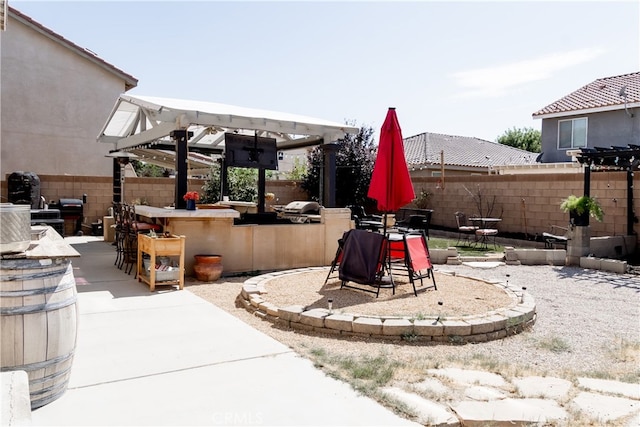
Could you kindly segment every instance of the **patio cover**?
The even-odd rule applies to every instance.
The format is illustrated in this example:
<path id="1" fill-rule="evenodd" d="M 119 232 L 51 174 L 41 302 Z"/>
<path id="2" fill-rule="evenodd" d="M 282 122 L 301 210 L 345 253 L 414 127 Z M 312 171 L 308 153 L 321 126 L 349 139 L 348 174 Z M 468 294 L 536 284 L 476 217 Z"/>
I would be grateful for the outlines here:
<path id="1" fill-rule="evenodd" d="M 146 162 L 167 166 L 169 151 L 175 150 L 175 143 L 169 135 L 175 130 L 186 130 L 194 134 L 188 141 L 188 149 L 189 153 L 221 154 L 224 150 L 224 133 L 229 132 L 254 136 L 256 131 L 259 137 L 275 138 L 278 150 L 283 150 L 329 143 L 343 137 L 345 133 L 358 133 L 358 128 L 321 119 L 285 113 L 254 109 L 209 102 L 121 94 L 98 137 L 98 141 L 112 145 L 111 151 L 129 151 L 139 156 Z M 165 159 L 162 163 L 158 159 Z"/>
<path id="2" fill-rule="evenodd" d="M 291 114 L 200 101 L 121 94 L 98 137 L 98 142 L 111 144 L 110 152 L 123 151 L 133 153 L 145 162 L 166 167 L 172 166 L 177 172 L 175 199 L 177 208 L 183 207 L 182 195 L 187 191 L 187 175 L 205 175 L 214 161 L 213 156 L 222 154 L 224 150 L 224 136 L 227 132 L 275 139 L 277 151 L 316 145 L 329 144 L 343 137 L 347 133 L 358 133 L 358 128 L 326 120 Z M 328 180 L 325 206 L 333 208 L 330 196 L 335 188 L 334 179 Z M 335 163 L 335 151 L 326 150 L 325 161 L 330 157 L 329 164 Z M 186 141 L 186 147 L 181 143 Z"/>

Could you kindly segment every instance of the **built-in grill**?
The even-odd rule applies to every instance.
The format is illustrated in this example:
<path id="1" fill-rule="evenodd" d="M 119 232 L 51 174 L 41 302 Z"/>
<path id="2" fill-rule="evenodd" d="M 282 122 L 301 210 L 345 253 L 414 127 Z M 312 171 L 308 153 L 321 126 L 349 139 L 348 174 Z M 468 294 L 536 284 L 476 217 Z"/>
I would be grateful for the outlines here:
<path id="1" fill-rule="evenodd" d="M 319 213 L 320 207 L 317 202 L 309 201 L 293 201 L 286 205 L 283 209 L 281 214 L 281 218 L 287 219 L 294 223 L 304 223 L 319 220 Z"/>
<path id="2" fill-rule="evenodd" d="M 60 199 L 58 204 L 56 207 L 60 212 L 61 217 L 66 221 L 74 221 L 74 234 L 78 234 L 82 232 L 83 212 L 83 200 L 79 199 L 72 199 L 66 198 L 64 199 Z"/>

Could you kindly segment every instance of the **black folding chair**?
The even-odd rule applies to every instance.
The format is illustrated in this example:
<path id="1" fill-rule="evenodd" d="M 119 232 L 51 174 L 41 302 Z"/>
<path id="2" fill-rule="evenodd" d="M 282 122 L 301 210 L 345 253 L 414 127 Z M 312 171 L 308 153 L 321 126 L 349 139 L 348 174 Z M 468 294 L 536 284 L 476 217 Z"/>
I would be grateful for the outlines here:
<path id="1" fill-rule="evenodd" d="M 379 296 L 380 287 L 384 285 L 383 280 L 386 259 L 387 241 L 385 236 L 379 233 L 370 232 L 363 230 L 356 229 L 348 231 L 344 239 L 344 243 L 341 260 L 339 264 L 339 277 L 342 282 L 341 288 L 351 288 L 373 293 Z M 371 288 L 361 287 L 350 285 L 349 282 L 370 286 Z M 390 284 L 385 285 L 394 287 L 393 280 L 390 275 L 391 280 Z"/>
<path id="2" fill-rule="evenodd" d="M 338 240 L 338 247 L 334 258 L 331 264 L 329 273 L 328 273 L 323 286 L 327 283 L 333 273 L 337 270 L 342 258 L 344 243 L 345 239 L 349 232 L 349 230 L 343 234 L 343 237 Z"/>

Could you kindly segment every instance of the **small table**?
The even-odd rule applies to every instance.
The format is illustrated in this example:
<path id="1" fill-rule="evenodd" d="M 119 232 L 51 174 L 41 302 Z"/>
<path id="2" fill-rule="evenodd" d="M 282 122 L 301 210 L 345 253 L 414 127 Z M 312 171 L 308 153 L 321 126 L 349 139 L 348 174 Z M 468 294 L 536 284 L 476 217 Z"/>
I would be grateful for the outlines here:
<path id="1" fill-rule="evenodd" d="M 184 289 L 184 270 L 185 236 L 172 235 L 169 237 L 151 237 L 141 233 L 137 235 L 138 239 L 137 270 L 138 281 L 143 282 L 149 285 L 151 291 L 154 291 L 157 283 L 164 284 L 177 284 L 180 290 Z M 179 258 L 177 276 L 161 282 L 157 280 L 156 261 L 156 256 L 174 256 Z M 145 270 L 143 258 L 143 253 L 150 254 L 150 268 L 148 274 Z"/>
<path id="2" fill-rule="evenodd" d="M 498 233 L 498 231 L 494 225 L 503 220 L 501 218 L 483 217 L 477 217 L 468 219 L 475 225 L 477 224 L 478 228 L 475 232 L 478 243 L 482 249 L 487 249 L 488 245 L 488 240 L 490 236 L 493 236 L 494 249 L 495 247 L 495 237 Z"/>

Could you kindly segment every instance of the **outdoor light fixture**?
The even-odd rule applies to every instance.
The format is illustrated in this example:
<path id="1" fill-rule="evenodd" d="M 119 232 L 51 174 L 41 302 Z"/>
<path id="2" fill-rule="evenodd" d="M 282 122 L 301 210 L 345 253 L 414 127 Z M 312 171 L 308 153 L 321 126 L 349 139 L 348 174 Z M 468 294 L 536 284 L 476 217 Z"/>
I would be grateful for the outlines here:
<path id="1" fill-rule="evenodd" d="M 330 298 L 328 300 L 328 309 L 330 313 L 332 312 L 332 308 L 333 300 L 334 299 Z"/>
<path id="2" fill-rule="evenodd" d="M 441 310 L 443 303 L 443 301 L 438 301 L 437 303 L 440 307 L 438 316 L 435 321 L 434 324 L 436 324 L 440 321 L 441 321 L 442 314 Z"/>

